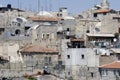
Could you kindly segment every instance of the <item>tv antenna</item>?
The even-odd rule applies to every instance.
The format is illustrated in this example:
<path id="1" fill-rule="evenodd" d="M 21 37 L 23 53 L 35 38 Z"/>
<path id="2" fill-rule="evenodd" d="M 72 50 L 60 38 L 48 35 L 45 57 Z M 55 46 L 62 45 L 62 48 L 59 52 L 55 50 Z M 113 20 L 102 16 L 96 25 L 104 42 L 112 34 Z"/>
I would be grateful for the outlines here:
<path id="1" fill-rule="evenodd" d="M 38 0 L 38 13 L 40 10 L 41 1 L 39 0 Z"/>

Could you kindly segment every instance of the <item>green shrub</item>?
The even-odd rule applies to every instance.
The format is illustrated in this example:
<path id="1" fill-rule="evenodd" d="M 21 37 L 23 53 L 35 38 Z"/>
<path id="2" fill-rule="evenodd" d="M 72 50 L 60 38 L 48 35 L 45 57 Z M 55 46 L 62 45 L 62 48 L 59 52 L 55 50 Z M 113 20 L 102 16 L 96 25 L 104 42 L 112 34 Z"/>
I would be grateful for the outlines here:
<path id="1" fill-rule="evenodd" d="M 37 80 L 37 79 L 33 77 L 29 77 L 28 80 Z"/>
<path id="2" fill-rule="evenodd" d="M 74 80 L 73 77 L 69 77 L 68 80 Z"/>

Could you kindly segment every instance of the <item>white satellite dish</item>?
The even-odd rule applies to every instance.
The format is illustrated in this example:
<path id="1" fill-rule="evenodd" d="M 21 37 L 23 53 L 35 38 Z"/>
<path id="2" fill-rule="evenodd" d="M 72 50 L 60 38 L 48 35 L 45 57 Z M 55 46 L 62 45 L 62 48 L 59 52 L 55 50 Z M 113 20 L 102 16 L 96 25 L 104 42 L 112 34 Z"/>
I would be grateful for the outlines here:
<path id="1" fill-rule="evenodd" d="M 82 38 L 82 34 L 81 33 L 77 33 L 75 37 L 78 38 Z"/>
<path id="2" fill-rule="evenodd" d="M 113 41 L 116 42 L 117 40 L 118 39 L 114 38 Z"/>
<path id="3" fill-rule="evenodd" d="M 100 32 L 100 29 L 96 27 L 95 30 L 96 32 Z"/>

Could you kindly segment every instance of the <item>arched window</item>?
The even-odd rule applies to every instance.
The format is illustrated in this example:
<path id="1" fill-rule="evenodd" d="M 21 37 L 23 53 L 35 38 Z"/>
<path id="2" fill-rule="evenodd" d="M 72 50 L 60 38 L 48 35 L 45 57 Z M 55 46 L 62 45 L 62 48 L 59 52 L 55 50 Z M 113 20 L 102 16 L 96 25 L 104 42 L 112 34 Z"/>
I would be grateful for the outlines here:
<path id="1" fill-rule="evenodd" d="M 21 32 L 18 28 L 15 32 L 16 35 L 20 35 L 21 33 Z"/>

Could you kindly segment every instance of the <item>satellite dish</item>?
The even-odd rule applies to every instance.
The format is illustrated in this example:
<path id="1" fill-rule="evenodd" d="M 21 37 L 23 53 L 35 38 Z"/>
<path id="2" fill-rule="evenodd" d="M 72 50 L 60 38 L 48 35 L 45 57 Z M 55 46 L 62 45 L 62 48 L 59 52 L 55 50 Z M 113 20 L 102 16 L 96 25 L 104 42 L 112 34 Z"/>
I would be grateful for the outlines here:
<path id="1" fill-rule="evenodd" d="M 118 39 L 114 38 L 113 41 L 116 42 L 117 40 Z"/>
<path id="2" fill-rule="evenodd" d="M 95 5 L 96 8 L 101 8 L 101 6 L 99 5 Z"/>
<path id="3" fill-rule="evenodd" d="M 78 38 L 82 38 L 82 34 L 81 33 L 77 33 L 75 37 Z"/>
<path id="4" fill-rule="evenodd" d="M 100 29 L 99 28 L 95 28 L 96 33 L 97 32 L 100 32 Z"/>

